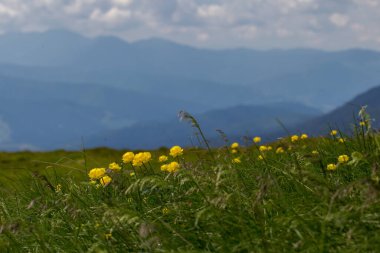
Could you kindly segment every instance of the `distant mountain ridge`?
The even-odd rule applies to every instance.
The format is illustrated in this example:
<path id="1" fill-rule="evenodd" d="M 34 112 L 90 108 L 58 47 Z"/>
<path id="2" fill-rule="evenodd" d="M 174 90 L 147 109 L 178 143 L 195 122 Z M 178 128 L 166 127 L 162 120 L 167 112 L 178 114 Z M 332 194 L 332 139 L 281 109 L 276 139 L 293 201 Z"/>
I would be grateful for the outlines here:
<path id="1" fill-rule="evenodd" d="M 211 145 L 217 146 L 221 143 L 219 134 L 216 130 L 221 130 L 229 137 L 256 135 L 265 137 L 268 134 L 278 131 L 281 127 L 279 121 L 285 125 L 290 127 L 296 124 L 318 116 L 322 114 L 320 111 L 300 104 L 290 103 L 278 103 L 278 104 L 247 106 L 237 106 L 229 108 L 214 110 L 204 113 L 194 115 L 206 136 L 211 141 Z M 167 146 L 179 144 L 186 146 L 198 145 L 194 130 L 188 122 L 180 122 L 177 118 L 173 117 L 165 121 L 155 122 L 141 122 L 129 127 L 122 129 L 100 133 L 86 138 L 86 147 L 106 146 L 116 148 L 157 148 L 161 146 Z"/>
<path id="2" fill-rule="evenodd" d="M 89 38 L 64 30 L 39 33 L 0 34 L 0 149 L 16 149 L 20 147 L 33 147 L 37 149 L 49 149 L 74 146 L 84 136 L 91 136 L 88 144 L 107 145 L 108 141 L 102 142 L 105 133 L 116 136 L 128 128 L 136 139 L 128 142 L 137 144 L 131 148 L 141 145 L 136 141 L 143 129 L 149 130 L 153 126 L 170 129 L 171 133 L 184 130 L 167 125 L 179 110 L 186 110 L 198 115 L 213 136 L 215 128 L 225 129 L 233 135 L 253 128 L 257 132 L 267 130 L 263 134 L 277 129 L 268 127 L 267 119 L 272 124 L 273 118 L 283 116 L 289 120 L 289 125 L 299 124 L 321 114 L 313 112 L 312 107 L 322 111 L 330 111 L 380 83 L 380 53 L 376 51 L 357 49 L 334 52 L 312 49 L 269 50 L 237 49 L 216 50 L 195 48 L 160 39 L 150 39 L 131 43 L 112 36 Z M 241 114 L 259 116 L 261 111 L 269 114 L 260 121 L 248 121 Z M 299 107 L 284 111 L 279 104 L 291 101 Z M 184 135 L 178 136 L 159 145 L 168 145 Z M 300 108 L 307 108 L 311 115 L 300 113 Z M 116 145 L 113 138 L 111 145 L 122 146 L 123 139 Z M 28 121 L 28 128 L 22 123 Z M 150 144 L 157 145 L 156 139 Z M 233 119 L 239 123 L 233 125 Z"/>
<path id="3" fill-rule="evenodd" d="M 36 80 L 61 80 L 65 82 L 80 82 L 113 85 L 121 88 L 152 89 L 152 93 L 159 91 L 161 87 L 154 86 L 152 80 L 163 80 L 168 85 L 187 86 L 187 81 L 182 85 L 180 80 L 191 80 L 195 82 L 212 83 L 224 86 L 243 87 L 250 90 L 251 94 L 261 94 L 251 99 L 259 99 L 258 103 L 267 102 L 295 101 L 326 109 L 331 109 L 344 103 L 354 96 L 380 83 L 380 52 L 361 49 L 354 49 L 332 52 L 313 49 L 298 49 L 261 51 L 250 49 L 237 49 L 215 50 L 195 48 L 160 39 L 151 39 L 130 43 L 112 36 L 105 37 L 89 38 L 70 32 L 61 30 L 26 34 L 5 34 L 0 36 L 0 63 L 41 68 L 39 75 L 30 74 Z M 20 71 L 12 72 L 16 75 L 30 76 Z M 204 93 L 213 93 L 204 84 Z M 172 94 L 177 95 L 179 91 Z"/>

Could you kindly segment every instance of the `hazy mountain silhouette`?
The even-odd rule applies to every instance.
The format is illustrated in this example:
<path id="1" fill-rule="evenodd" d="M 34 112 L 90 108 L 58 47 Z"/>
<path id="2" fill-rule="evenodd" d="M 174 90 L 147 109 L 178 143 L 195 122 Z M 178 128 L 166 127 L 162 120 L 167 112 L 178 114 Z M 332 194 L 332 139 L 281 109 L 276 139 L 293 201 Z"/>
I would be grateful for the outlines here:
<path id="1" fill-rule="evenodd" d="M 205 127 L 210 129 L 219 128 L 229 130 L 232 135 L 253 129 L 257 132 L 271 129 L 266 121 L 274 116 L 289 119 L 299 114 L 297 110 L 293 111 L 271 106 L 286 101 L 293 101 L 303 108 L 314 107 L 322 111 L 331 110 L 348 101 L 353 97 L 377 85 L 380 81 L 380 52 L 356 49 L 333 52 L 310 49 L 272 50 L 262 51 L 247 49 L 234 49 L 216 50 L 195 48 L 156 38 L 131 43 L 112 36 L 89 38 L 67 31 L 59 30 L 40 33 L 13 33 L 0 35 L 0 138 L 0 148 L 16 147 L 25 144 L 45 149 L 70 145 L 81 137 L 101 133 L 98 138 L 88 140 L 103 146 L 108 144 L 94 141 L 104 139 L 103 133 L 114 135 L 124 132 L 127 126 L 134 136 L 143 135 L 142 129 L 150 130 L 151 125 L 166 127 L 170 117 L 174 117 L 177 111 L 183 109 L 205 118 Z M 249 121 L 239 117 L 239 124 L 229 128 L 235 116 L 240 112 L 258 117 L 260 111 L 268 113 L 268 117 L 260 121 Z M 303 115 L 288 124 L 298 123 L 317 114 L 311 112 L 310 115 Z M 112 145 L 121 146 L 126 142 L 124 138 L 116 145 L 112 137 Z M 310 131 L 317 125 L 310 123 Z M 168 133 L 175 135 L 176 128 Z M 28 128 L 22 123 L 28 121 Z"/>
<path id="2" fill-rule="evenodd" d="M 362 106 L 367 106 L 367 111 L 370 115 L 373 120 L 372 123 L 375 128 L 380 128 L 380 86 L 371 89 L 368 91 L 357 96 L 352 100 L 337 108 L 331 112 L 324 115 L 303 123 L 293 128 L 293 131 L 301 131 L 310 133 L 314 135 L 324 135 L 329 133 L 331 128 L 338 129 L 348 134 L 352 133 L 353 129 L 354 129 L 353 125 L 358 123 L 360 119 L 358 113 Z"/>
<path id="3" fill-rule="evenodd" d="M 296 124 L 320 115 L 320 111 L 300 104 L 290 103 L 280 103 L 276 104 L 257 106 L 238 106 L 230 108 L 214 110 L 204 113 L 195 116 L 208 139 L 212 140 L 211 144 L 215 145 L 220 144 L 217 129 L 222 130 L 226 135 L 231 137 L 247 135 L 258 135 L 263 136 L 280 130 L 281 126 L 280 122 L 287 126 L 293 126 Z M 126 128 L 114 131 L 110 131 L 86 138 L 86 146 L 93 147 L 105 145 L 109 147 L 120 148 L 157 148 L 161 146 L 168 146 L 177 144 L 189 146 L 194 145 L 199 145 L 194 130 L 188 122 L 180 122 L 177 118 L 173 117 L 167 121 L 153 122 L 141 122 Z"/>

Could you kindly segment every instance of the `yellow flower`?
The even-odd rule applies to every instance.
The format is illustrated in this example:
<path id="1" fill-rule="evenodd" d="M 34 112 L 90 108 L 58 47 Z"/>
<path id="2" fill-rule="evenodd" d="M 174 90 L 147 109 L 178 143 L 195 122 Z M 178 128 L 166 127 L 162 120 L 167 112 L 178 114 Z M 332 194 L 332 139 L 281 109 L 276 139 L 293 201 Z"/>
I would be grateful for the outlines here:
<path id="1" fill-rule="evenodd" d="M 298 141 L 299 140 L 299 136 L 298 135 L 295 135 L 291 136 L 291 141 L 294 142 Z"/>
<path id="2" fill-rule="evenodd" d="M 317 155 L 319 155 L 319 152 L 317 150 L 313 150 L 315 151 L 312 151 L 312 154 L 316 156 Z"/>
<path id="3" fill-rule="evenodd" d="M 231 152 L 232 154 L 236 154 L 238 151 L 236 149 L 232 149 Z"/>
<path id="4" fill-rule="evenodd" d="M 235 142 L 231 144 L 231 148 L 234 149 L 238 148 L 239 147 L 239 143 Z"/>
<path id="5" fill-rule="evenodd" d="M 123 155 L 122 159 L 124 163 L 129 163 L 133 161 L 134 157 L 134 153 L 132 152 L 127 152 Z"/>
<path id="6" fill-rule="evenodd" d="M 178 162 L 173 161 L 173 163 L 172 161 L 169 165 L 168 163 L 166 170 L 169 172 L 175 172 L 179 170 L 180 166 Z"/>
<path id="7" fill-rule="evenodd" d="M 256 137 L 253 138 L 253 142 L 256 143 L 260 143 L 261 141 L 261 137 L 256 136 Z"/>
<path id="8" fill-rule="evenodd" d="M 343 143 L 345 143 L 345 139 L 343 138 L 338 138 L 338 142 Z"/>
<path id="9" fill-rule="evenodd" d="M 336 136 L 338 133 L 338 131 L 336 130 L 332 130 L 330 133 L 331 136 Z"/>
<path id="10" fill-rule="evenodd" d="M 130 175 L 131 177 L 135 176 L 135 172 L 131 172 Z"/>
<path id="11" fill-rule="evenodd" d="M 183 149 L 179 146 L 173 146 L 170 150 L 169 154 L 173 157 L 175 157 L 183 155 Z"/>
<path id="12" fill-rule="evenodd" d="M 151 153 L 149 152 L 141 152 L 137 154 L 134 157 L 132 162 L 133 166 L 138 167 L 142 166 L 144 163 L 148 163 L 151 159 Z"/>
<path id="13" fill-rule="evenodd" d="M 161 165 L 160 169 L 162 170 L 160 171 L 167 171 L 168 165 L 169 164 L 165 164 Z"/>
<path id="14" fill-rule="evenodd" d="M 121 168 L 117 163 L 113 162 L 114 163 L 109 164 L 109 169 L 115 172 L 117 172 L 121 170 Z"/>
<path id="15" fill-rule="evenodd" d="M 62 189 L 62 185 L 61 184 L 57 184 L 55 188 L 56 193 L 57 192 L 61 192 Z"/>
<path id="16" fill-rule="evenodd" d="M 239 158 L 234 158 L 232 161 L 232 163 L 238 164 L 241 163 L 241 159 Z"/>
<path id="17" fill-rule="evenodd" d="M 261 152 L 267 151 L 268 149 L 268 147 L 266 146 L 260 146 L 259 149 Z"/>
<path id="18" fill-rule="evenodd" d="M 303 140 L 308 138 L 308 135 L 306 134 L 302 134 L 301 136 L 301 140 L 302 138 Z"/>
<path id="19" fill-rule="evenodd" d="M 168 157 L 164 155 L 161 155 L 159 158 L 159 162 L 162 162 L 160 163 L 165 162 L 168 160 Z"/>
<path id="20" fill-rule="evenodd" d="M 284 149 L 282 147 L 278 147 L 276 150 L 276 152 L 277 154 L 284 153 Z"/>
<path id="21" fill-rule="evenodd" d="M 331 171 L 336 170 L 337 166 L 334 164 L 328 164 L 327 166 L 327 170 Z"/>
<path id="22" fill-rule="evenodd" d="M 350 156 L 344 155 L 340 155 L 338 158 L 339 163 L 344 163 L 348 162 L 350 158 L 348 157 Z"/>
<path id="23" fill-rule="evenodd" d="M 99 179 L 105 175 L 106 171 L 106 169 L 104 168 L 95 168 L 89 171 L 88 175 L 91 180 L 95 180 Z"/>
<path id="24" fill-rule="evenodd" d="M 273 148 L 270 146 L 268 146 L 267 149 L 269 151 L 271 151 Z"/>
<path id="25" fill-rule="evenodd" d="M 359 125 L 362 126 L 366 126 L 366 122 L 364 121 L 360 121 Z"/>
<path id="26" fill-rule="evenodd" d="M 263 160 L 265 158 L 261 155 L 259 155 L 258 158 L 258 160 Z"/>
<path id="27" fill-rule="evenodd" d="M 112 237 L 112 233 L 107 233 L 106 235 L 105 233 L 105 238 L 106 240 L 110 240 Z"/>
<path id="28" fill-rule="evenodd" d="M 162 213 L 165 215 L 169 213 L 171 211 L 166 207 L 165 206 L 162 210 Z"/>
<path id="29" fill-rule="evenodd" d="M 108 176 L 105 176 L 103 177 L 99 180 L 102 186 L 107 186 L 112 180 L 112 178 Z"/>

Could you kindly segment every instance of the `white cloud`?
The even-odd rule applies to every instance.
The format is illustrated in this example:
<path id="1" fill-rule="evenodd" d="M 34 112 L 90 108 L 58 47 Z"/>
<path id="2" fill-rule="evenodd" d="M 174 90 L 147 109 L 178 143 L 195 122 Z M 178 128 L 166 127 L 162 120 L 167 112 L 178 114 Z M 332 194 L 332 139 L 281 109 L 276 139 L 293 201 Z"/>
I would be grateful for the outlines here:
<path id="1" fill-rule="evenodd" d="M 117 7 L 112 7 L 112 8 L 104 12 L 100 9 L 96 9 L 91 13 L 90 18 L 91 20 L 112 24 L 118 24 L 123 22 L 127 19 L 131 17 L 132 13 L 130 10 L 126 9 L 121 9 Z"/>
<path id="2" fill-rule="evenodd" d="M 338 27 L 344 27 L 348 24 L 349 20 L 349 17 L 346 15 L 339 13 L 332 13 L 334 14 L 330 15 L 329 19 L 331 23 Z"/>
<path id="3" fill-rule="evenodd" d="M 110 34 L 131 40 L 136 40 L 153 36 L 162 37 L 189 44 L 216 47 L 252 46 L 264 48 L 273 47 L 311 47 L 316 46 L 331 49 L 345 47 L 371 47 L 380 48 L 377 40 L 380 35 L 380 0 L 345 0 L 333 1 L 311 0 L 158 0 L 0 0 L 0 31 L 38 31 L 57 28 L 66 28 L 87 35 L 101 35 Z"/>
<path id="4" fill-rule="evenodd" d="M 1 18 L 8 17 L 13 17 L 17 16 L 18 12 L 14 9 L 12 9 L 12 8 L 0 3 L 0 18 L 3 17 Z"/>
<path id="5" fill-rule="evenodd" d="M 133 2 L 133 0 L 112 0 L 112 3 L 117 4 L 115 5 L 127 6 L 132 4 Z"/>

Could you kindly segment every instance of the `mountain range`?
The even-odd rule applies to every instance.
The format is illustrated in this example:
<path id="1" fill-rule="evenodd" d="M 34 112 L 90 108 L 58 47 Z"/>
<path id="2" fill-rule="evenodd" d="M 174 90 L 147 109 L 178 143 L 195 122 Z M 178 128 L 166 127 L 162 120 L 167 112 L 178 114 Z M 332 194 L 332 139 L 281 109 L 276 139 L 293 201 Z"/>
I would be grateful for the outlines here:
<path id="1" fill-rule="evenodd" d="M 357 95 L 377 86 L 380 82 L 380 53 L 376 51 L 357 49 L 331 52 L 312 49 L 273 50 L 261 51 L 243 48 L 218 50 L 195 48 L 156 38 L 134 42 L 128 42 L 115 37 L 87 37 L 67 31 L 58 30 L 39 33 L 20 33 L 4 34 L 0 36 L 0 148 L 5 150 L 32 149 L 79 148 L 83 138 L 89 146 L 101 146 L 142 148 L 179 143 L 189 144 L 189 127 L 179 123 L 175 116 L 179 110 L 185 110 L 197 116 L 210 137 L 215 138 L 215 128 L 223 129 L 229 134 L 268 134 L 279 130 L 276 117 L 292 129 L 303 127 L 318 134 L 318 126 L 339 119 L 338 115 L 329 116 Z M 357 103 L 369 104 L 364 93 L 364 98 Z"/>

